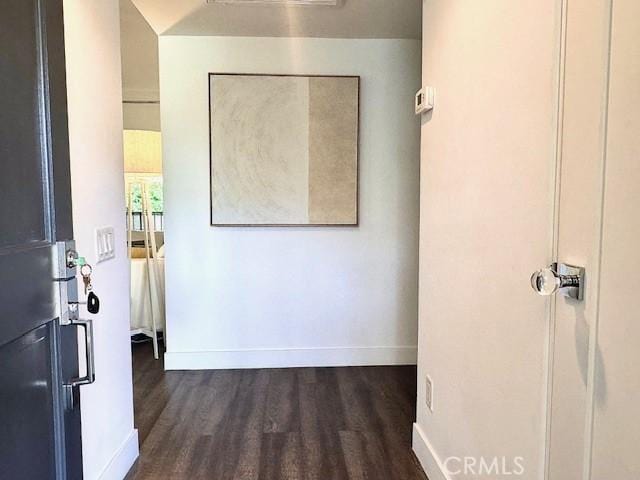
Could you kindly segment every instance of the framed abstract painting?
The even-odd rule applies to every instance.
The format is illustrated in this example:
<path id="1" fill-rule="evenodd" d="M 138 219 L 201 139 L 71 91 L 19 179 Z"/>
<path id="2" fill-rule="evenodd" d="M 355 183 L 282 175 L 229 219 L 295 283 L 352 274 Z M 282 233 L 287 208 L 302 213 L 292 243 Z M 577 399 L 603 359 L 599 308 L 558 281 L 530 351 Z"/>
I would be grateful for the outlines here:
<path id="1" fill-rule="evenodd" d="M 358 176 L 359 76 L 325 76 L 238 74 L 210 74 L 209 76 L 211 224 L 217 226 L 309 226 L 319 225 L 353 226 L 358 224 Z"/>

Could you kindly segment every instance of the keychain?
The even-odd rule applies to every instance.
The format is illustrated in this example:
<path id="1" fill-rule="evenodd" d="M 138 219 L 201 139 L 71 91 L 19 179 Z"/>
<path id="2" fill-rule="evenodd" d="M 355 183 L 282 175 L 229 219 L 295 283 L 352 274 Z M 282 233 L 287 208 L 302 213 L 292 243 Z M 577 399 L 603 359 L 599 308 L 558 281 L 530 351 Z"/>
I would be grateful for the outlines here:
<path id="1" fill-rule="evenodd" d="M 85 295 L 87 295 L 87 309 L 89 313 L 96 314 L 99 312 L 100 304 L 99 298 L 93 291 L 91 280 L 92 266 L 84 261 L 80 269 L 80 271 L 83 279 Z"/>

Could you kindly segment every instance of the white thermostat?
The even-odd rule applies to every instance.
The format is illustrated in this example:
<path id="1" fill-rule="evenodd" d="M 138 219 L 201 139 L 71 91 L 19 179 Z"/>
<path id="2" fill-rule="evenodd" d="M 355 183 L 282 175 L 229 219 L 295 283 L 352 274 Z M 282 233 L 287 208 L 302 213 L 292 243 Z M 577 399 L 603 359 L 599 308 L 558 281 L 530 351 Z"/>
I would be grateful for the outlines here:
<path id="1" fill-rule="evenodd" d="M 416 93 L 415 98 L 415 112 L 417 116 L 421 114 L 432 110 L 434 106 L 434 102 L 435 90 L 433 87 L 423 87 Z"/>

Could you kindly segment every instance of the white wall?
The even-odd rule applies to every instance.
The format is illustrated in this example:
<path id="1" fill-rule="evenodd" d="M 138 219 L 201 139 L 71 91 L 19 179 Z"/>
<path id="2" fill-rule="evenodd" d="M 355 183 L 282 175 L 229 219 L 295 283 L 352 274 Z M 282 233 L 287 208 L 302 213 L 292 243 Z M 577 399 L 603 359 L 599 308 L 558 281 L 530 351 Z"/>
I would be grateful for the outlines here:
<path id="1" fill-rule="evenodd" d="M 168 347 L 165 366 L 170 369 L 285 366 L 306 365 L 414 363 L 416 354 L 419 133 L 419 120 L 413 115 L 413 95 L 420 85 L 420 42 L 412 40 L 361 40 L 160 36 L 160 74 L 165 184 L 167 325 Z M 360 227 L 354 228 L 301 227 L 297 228 L 213 228 L 209 224 L 208 72 L 237 72 L 309 74 L 350 74 L 361 75 L 360 154 Z"/>
<path id="2" fill-rule="evenodd" d="M 130 101 L 159 101 L 158 37 L 131 0 L 120 0 L 120 17 L 123 99 Z M 149 130 L 160 131 L 160 109 L 158 104 L 140 103 L 128 103 L 123 105 L 124 128 L 128 129 Z"/>
<path id="3" fill-rule="evenodd" d="M 553 216 L 560 0 L 488 0 L 480 2 L 457 0 L 430 0 L 423 3 L 423 82 L 436 88 L 435 109 L 423 119 L 422 132 L 419 337 L 417 422 L 414 431 L 414 449 L 431 480 L 444 480 L 447 465 L 453 474 L 464 465 L 455 458 L 446 465 L 447 458 L 470 456 L 491 463 L 494 457 L 511 472 L 518 469 L 516 459 L 521 456 L 525 472 L 517 478 L 536 480 L 543 478 L 546 383 L 547 302 L 533 293 L 528 281 L 532 271 L 550 264 Z M 426 375 L 433 381 L 433 412 L 426 407 Z M 449 478 L 516 478 L 495 473 L 475 476 L 469 471 Z"/>
<path id="4" fill-rule="evenodd" d="M 129 337 L 129 270 L 126 250 L 123 166 L 119 20 L 117 0 L 82 1 L 65 0 L 64 5 L 72 188 L 74 231 L 78 250 L 94 267 L 92 278 L 94 287 L 102 302 L 99 315 L 87 315 L 94 320 L 96 383 L 81 388 L 84 473 L 85 480 L 122 478 L 138 455 L 137 432 L 133 427 L 131 356 Z M 116 258 L 100 264 L 95 263 L 94 229 L 106 225 L 114 226 L 116 238 Z"/>

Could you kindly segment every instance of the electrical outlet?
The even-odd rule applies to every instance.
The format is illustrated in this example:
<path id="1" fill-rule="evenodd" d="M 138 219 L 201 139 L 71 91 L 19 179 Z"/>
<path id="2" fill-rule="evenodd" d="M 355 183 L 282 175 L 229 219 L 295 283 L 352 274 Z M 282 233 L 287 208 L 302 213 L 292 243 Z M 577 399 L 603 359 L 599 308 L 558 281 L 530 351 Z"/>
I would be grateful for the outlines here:
<path id="1" fill-rule="evenodd" d="M 431 378 L 427 374 L 426 378 L 425 401 L 427 408 L 431 411 L 433 411 L 433 383 Z"/>

